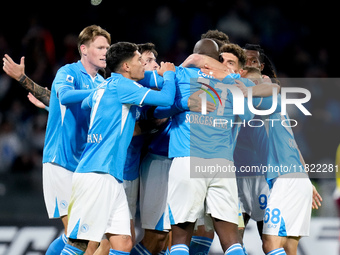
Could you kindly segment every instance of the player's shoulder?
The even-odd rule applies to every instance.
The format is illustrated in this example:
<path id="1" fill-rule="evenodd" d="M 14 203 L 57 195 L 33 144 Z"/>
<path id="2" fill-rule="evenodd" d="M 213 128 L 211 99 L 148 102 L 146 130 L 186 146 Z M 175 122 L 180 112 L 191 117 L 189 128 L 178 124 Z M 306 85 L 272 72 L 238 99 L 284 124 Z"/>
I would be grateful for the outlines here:
<path id="1" fill-rule="evenodd" d="M 61 77 L 64 79 L 64 75 L 71 83 L 77 76 L 77 72 L 79 72 L 79 69 L 76 64 L 78 63 L 73 63 L 71 64 L 67 64 L 59 68 L 58 72 L 57 70 L 56 78 Z"/>
<path id="2" fill-rule="evenodd" d="M 119 88 L 119 90 L 128 90 L 132 88 L 139 88 L 144 87 L 136 81 L 129 79 L 118 73 L 113 73 L 110 75 L 112 76 L 107 79 L 106 78 L 106 82 L 110 88 L 115 87 Z"/>
<path id="3" fill-rule="evenodd" d="M 58 71 L 77 71 L 81 69 L 79 65 L 79 62 L 75 62 L 73 63 L 69 63 L 64 65 L 60 67 Z"/>

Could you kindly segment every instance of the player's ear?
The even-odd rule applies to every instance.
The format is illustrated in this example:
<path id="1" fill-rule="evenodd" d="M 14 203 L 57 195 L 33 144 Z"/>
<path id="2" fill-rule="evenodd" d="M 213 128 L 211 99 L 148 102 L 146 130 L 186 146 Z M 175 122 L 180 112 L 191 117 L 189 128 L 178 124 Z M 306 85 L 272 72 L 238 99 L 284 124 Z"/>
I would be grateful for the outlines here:
<path id="1" fill-rule="evenodd" d="M 261 68 L 260 66 L 261 73 L 263 71 L 265 64 L 263 63 L 261 63 Z"/>
<path id="2" fill-rule="evenodd" d="M 80 47 L 80 49 L 82 56 L 87 56 L 87 49 L 86 45 L 82 44 Z"/>
<path id="3" fill-rule="evenodd" d="M 129 62 L 125 62 L 122 64 L 122 68 L 125 72 L 129 72 L 130 71 L 130 67 Z"/>

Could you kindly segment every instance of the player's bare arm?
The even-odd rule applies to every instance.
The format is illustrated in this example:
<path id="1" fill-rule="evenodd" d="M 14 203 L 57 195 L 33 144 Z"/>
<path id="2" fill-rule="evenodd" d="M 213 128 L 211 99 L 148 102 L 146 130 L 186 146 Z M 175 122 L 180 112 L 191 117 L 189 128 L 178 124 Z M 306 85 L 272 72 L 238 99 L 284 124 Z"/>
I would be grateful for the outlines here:
<path id="1" fill-rule="evenodd" d="M 50 94 L 50 90 L 48 90 L 41 86 L 37 84 L 28 77 L 25 74 L 25 70 L 24 57 L 21 58 L 20 64 L 16 64 L 13 60 L 9 55 L 5 54 L 4 58 L 3 59 L 3 69 L 6 73 L 8 75 L 12 78 L 18 81 L 21 85 L 23 87 L 30 92 L 39 100 L 44 104 L 48 106 L 49 106 Z"/>
<path id="2" fill-rule="evenodd" d="M 253 97 L 268 97 L 273 95 L 273 89 L 275 89 L 278 94 L 280 90 L 280 86 L 278 84 L 272 83 L 262 83 L 253 87 L 252 88 L 252 93 Z M 245 97 L 248 97 L 248 89 L 244 84 L 244 83 L 238 80 L 235 80 L 236 84 L 234 85 L 237 87 L 241 90 Z"/>
<path id="3" fill-rule="evenodd" d="M 191 54 L 182 64 L 183 67 L 193 67 L 202 68 L 206 67 L 211 69 L 218 70 L 226 72 L 226 74 L 223 78 L 228 74 L 230 73 L 228 70 L 228 68 L 220 62 L 208 56 L 194 53 L 195 54 Z"/>

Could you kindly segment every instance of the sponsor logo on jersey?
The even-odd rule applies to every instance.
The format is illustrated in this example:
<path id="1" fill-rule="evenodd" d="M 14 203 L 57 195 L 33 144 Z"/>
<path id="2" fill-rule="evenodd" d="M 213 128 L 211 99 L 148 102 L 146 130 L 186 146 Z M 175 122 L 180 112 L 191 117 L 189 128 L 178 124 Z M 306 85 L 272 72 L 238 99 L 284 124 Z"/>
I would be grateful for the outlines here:
<path id="1" fill-rule="evenodd" d="M 70 75 L 67 75 L 66 80 L 68 82 L 73 83 L 74 79 L 74 77 Z"/>

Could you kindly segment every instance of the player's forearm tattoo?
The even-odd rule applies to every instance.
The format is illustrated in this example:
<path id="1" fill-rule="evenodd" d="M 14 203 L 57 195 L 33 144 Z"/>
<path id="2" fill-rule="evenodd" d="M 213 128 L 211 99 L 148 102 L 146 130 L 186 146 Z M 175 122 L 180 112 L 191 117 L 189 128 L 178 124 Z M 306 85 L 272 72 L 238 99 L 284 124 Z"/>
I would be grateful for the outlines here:
<path id="1" fill-rule="evenodd" d="M 49 106 L 50 96 L 50 90 L 46 89 L 41 86 L 37 84 L 28 77 L 26 75 L 22 75 L 19 80 L 19 82 L 24 88 L 30 92 L 39 100 L 47 106 Z"/>

